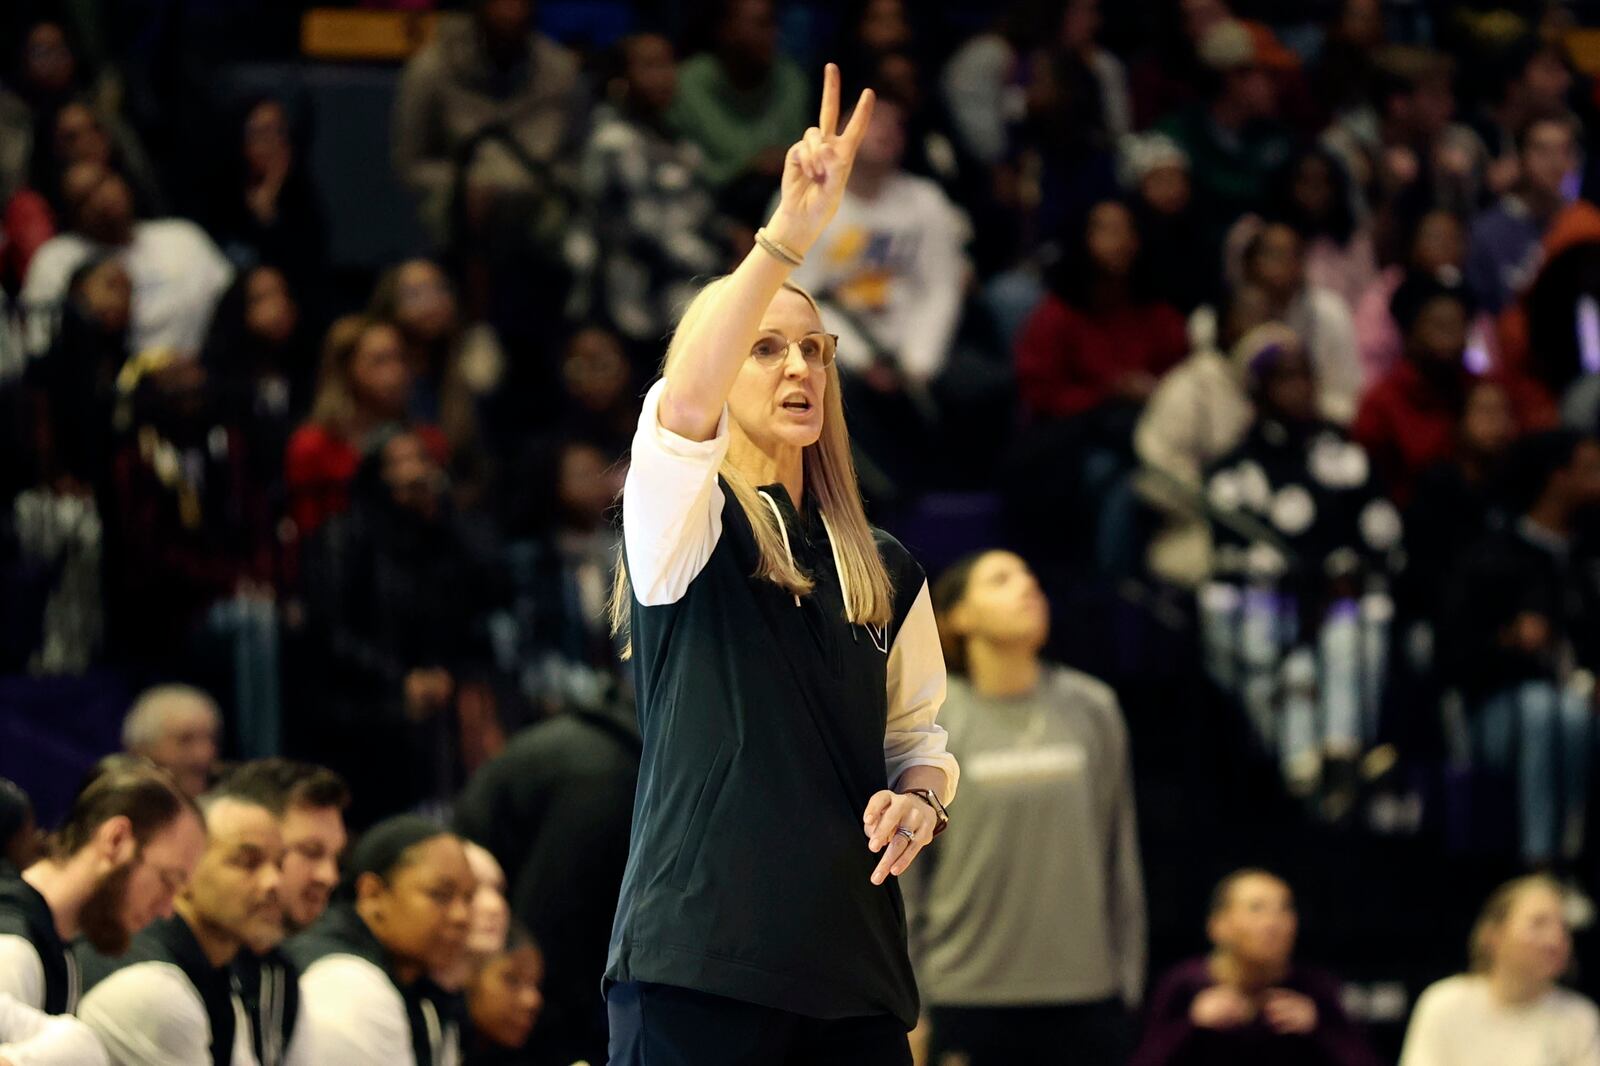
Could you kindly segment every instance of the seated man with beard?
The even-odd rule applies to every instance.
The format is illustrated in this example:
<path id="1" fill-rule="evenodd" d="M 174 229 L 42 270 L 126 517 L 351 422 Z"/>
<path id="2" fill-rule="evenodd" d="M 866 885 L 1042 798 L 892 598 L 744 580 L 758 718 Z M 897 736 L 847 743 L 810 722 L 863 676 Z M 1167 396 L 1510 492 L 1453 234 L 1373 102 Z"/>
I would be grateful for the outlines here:
<path id="1" fill-rule="evenodd" d="M 69 1014 L 76 1008 L 80 983 L 76 964 L 66 945 L 80 935 L 93 949 L 109 957 L 124 954 L 132 937 L 153 920 L 171 913 L 176 895 L 185 888 L 205 846 L 205 830 L 197 808 L 171 776 L 144 759 L 116 755 L 103 761 L 77 796 L 65 822 L 51 840 L 48 855 L 16 875 L 0 878 L 0 992 L 50 1014 Z"/>
<path id="2" fill-rule="evenodd" d="M 286 1061 L 299 1018 L 299 972 L 278 948 L 283 937 L 305 930 L 323 913 L 339 880 L 339 859 L 347 841 L 342 812 L 349 802 L 349 791 L 343 780 L 331 770 L 309 763 L 275 757 L 243 763 L 219 785 L 219 793 L 256 802 L 277 814 L 284 852 L 277 894 L 285 921 L 278 927 L 261 926 L 262 938 L 245 945 L 231 964 L 232 978 L 251 1025 L 254 1049 L 258 1066 L 279 1066 Z"/>
<path id="3" fill-rule="evenodd" d="M 114 1065 L 210 1066 L 214 1063 L 256 1066 L 252 1027 L 234 986 L 230 965 L 251 945 L 276 943 L 283 936 L 283 913 L 277 897 L 284 851 L 277 813 L 256 797 L 218 789 L 201 799 L 210 840 L 190 883 L 176 901 L 173 916 L 157 922 L 136 937 L 121 966 L 87 991 L 78 1015 L 99 1037 Z"/>

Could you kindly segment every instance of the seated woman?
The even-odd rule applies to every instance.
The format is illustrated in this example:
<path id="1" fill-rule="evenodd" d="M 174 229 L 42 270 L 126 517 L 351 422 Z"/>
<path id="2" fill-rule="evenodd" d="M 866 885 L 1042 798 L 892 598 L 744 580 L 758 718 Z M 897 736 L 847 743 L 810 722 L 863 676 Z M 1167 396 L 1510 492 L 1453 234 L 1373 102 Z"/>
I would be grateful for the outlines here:
<path id="1" fill-rule="evenodd" d="M 472 1032 L 465 1061 L 466 1066 L 511 1066 L 531 1062 L 527 1046 L 535 1024 L 543 1008 L 542 986 L 545 968 L 541 951 L 525 928 L 515 924 L 503 949 L 492 954 L 478 966 L 467 988 L 467 1003 Z"/>
<path id="2" fill-rule="evenodd" d="M 473 897 L 478 886 L 459 838 L 419 816 L 397 816 L 374 825 L 354 848 L 334 901 L 317 924 L 285 944 L 285 951 L 302 972 L 300 988 L 310 1048 L 306 1061 L 354 1066 L 453 1066 L 460 1061 L 459 999 L 440 989 L 427 977 L 430 972 L 448 971 L 466 948 Z"/>
<path id="3" fill-rule="evenodd" d="M 1292 892 L 1285 882 L 1264 870 L 1244 869 L 1225 876 L 1213 895 L 1207 931 L 1215 949 L 1211 956 L 1179 964 L 1162 979 L 1153 996 L 1143 1041 L 1129 1066 L 1376 1066 L 1378 1060 L 1340 1005 L 1339 983 L 1330 975 L 1292 962 L 1298 924 Z"/>
<path id="4" fill-rule="evenodd" d="M 1564 893 L 1558 882 L 1537 874 L 1503 884 L 1488 900 L 1473 930 L 1470 945 L 1470 971 L 1435 983 L 1421 995 L 1413 1014 L 1401 1058 L 1401 1066 L 1482 1066 L 1517 1063 L 1557 1062 L 1581 1066 L 1600 1064 L 1600 1013 L 1589 999 L 1557 984 L 1572 962 L 1572 938 L 1564 913 Z"/>

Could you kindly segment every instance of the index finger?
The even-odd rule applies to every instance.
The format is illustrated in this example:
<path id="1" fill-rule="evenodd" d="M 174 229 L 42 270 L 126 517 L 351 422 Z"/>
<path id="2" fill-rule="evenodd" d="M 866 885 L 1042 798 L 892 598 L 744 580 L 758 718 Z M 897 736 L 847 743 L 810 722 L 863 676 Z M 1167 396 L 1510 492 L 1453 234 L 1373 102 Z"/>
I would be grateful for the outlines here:
<path id="1" fill-rule="evenodd" d="M 818 126 L 824 138 L 831 138 L 836 134 L 839 114 L 840 77 L 838 66 L 831 62 L 825 65 L 824 81 Z"/>
<path id="2" fill-rule="evenodd" d="M 870 125 L 875 99 L 873 89 L 864 89 L 849 122 L 840 137 L 849 152 L 853 152 L 863 139 Z"/>

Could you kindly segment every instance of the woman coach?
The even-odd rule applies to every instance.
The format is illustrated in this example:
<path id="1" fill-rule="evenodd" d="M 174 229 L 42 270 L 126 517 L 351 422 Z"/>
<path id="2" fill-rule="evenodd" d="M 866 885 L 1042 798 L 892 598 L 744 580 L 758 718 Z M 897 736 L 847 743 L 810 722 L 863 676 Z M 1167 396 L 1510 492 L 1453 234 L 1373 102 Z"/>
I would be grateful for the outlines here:
<path id="1" fill-rule="evenodd" d="M 624 545 L 612 618 L 630 637 L 644 745 L 632 837 L 607 970 L 613 1063 L 627 1066 L 910 1062 L 906 1036 L 919 1011 L 897 877 L 942 826 L 958 773 L 934 716 L 945 692 L 945 672 L 924 574 L 901 545 L 867 524 L 851 462 L 834 353 L 814 300 L 785 280 L 836 212 L 873 107 L 869 89 L 840 134 L 838 69 L 827 66 L 820 120 L 787 154 L 779 208 L 735 272 L 706 286 L 686 310 L 641 415 L 623 498 Z"/>

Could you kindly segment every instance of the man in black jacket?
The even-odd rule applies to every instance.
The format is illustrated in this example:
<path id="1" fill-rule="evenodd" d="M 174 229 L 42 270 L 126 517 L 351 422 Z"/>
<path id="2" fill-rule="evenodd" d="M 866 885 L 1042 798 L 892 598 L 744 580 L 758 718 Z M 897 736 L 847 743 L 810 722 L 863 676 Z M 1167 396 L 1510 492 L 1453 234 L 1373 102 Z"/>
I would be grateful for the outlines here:
<path id="1" fill-rule="evenodd" d="M 1600 502 L 1600 442 L 1563 429 L 1534 435 L 1516 445 L 1508 462 L 1509 513 L 1517 517 L 1464 554 L 1439 621 L 1442 667 L 1475 713 L 1475 740 L 1490 770 L 1518 780 L 1521 853 L 1532 864 L 1573 856 L 1584 809 L 1592 744 L 1593 671 L 1600 666 L 1600 561 L 1585 542 L 1584 515 Z"/>
<path id="2" fill-rule="evenodd" d="M 576 1060 L 605 1061 L 609 1029 L 603 1000 L 598 996 L 627 850 L 641 746 L 634 708 L 630 703 L 595 711 L 573 711 L 532 725 L 515 735 L 503 753 L 479 769 L 455 805 L 457 831 L 489 849 L 508 872 L 511 910 L 539 943 L 546 962 L 545 1005 L 526 1054 L 535 1066 L 563 1066 Z"/>

